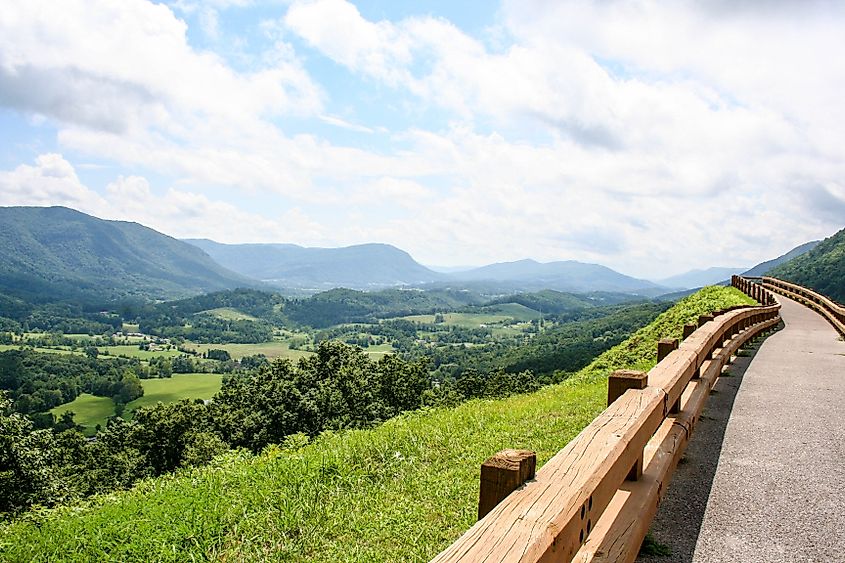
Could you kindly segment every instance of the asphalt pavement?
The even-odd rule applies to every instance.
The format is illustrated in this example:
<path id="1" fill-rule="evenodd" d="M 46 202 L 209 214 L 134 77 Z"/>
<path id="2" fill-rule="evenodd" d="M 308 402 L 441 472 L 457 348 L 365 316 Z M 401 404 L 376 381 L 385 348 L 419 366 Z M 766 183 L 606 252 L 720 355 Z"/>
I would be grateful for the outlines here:
<path id="1" fill-rule="evenodd" d="M 727 376 L 719 378 L 650 530 L 652 536 L 672 554 L 638 558 L 639 563 L 806 562 L 845 562 L 845 343 L 821 316 L 799 304 L 781 296 L 783 328 L 766 339 L 750 357 L 737 357 Z"/>

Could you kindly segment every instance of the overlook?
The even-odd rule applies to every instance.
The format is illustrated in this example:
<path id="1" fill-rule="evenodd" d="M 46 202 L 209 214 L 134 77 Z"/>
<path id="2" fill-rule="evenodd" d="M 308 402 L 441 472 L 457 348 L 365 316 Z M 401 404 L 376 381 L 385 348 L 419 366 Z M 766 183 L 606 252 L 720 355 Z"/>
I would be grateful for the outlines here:
<path id="1" fill-rule="evenodd" d="M 845 367 L 845 57 L 845 4 L 834 2 L 644 2 L 636 0 L 508 0 L 418 3 L 377 0 L 31 0 L 3 3 L 0 18 L 0 561 L 203 561 L 768 563 L 845 561 L 843 404 Z"/>

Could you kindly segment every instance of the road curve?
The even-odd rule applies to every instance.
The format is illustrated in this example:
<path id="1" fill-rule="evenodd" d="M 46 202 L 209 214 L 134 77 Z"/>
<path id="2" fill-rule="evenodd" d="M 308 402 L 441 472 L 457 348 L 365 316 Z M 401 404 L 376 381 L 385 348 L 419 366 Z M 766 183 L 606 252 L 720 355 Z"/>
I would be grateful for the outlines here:
<path id="1" fill-rule="evenodd" d="M 638 558 L 640 563 L 803 562 L 845 562 L 845 343 L 822 317 L 794 301 L 780 297 L 785 328 L 766 339 L 752 358 L 738 358 L 729 376 L 719 379 L 651 529 L 653 537 L 672 551 L 670 556 Z"/>

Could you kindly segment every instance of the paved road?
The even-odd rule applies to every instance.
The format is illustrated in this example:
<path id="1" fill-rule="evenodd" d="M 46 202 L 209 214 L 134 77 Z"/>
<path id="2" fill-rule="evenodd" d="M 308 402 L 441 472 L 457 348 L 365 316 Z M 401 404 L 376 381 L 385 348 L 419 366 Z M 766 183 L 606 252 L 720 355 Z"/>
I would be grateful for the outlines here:
<path id="1" fill-rule="evenodd" d="M 737 358 L 730 375 L 719 379 L 652 527 L 652 535 L 671 550 L 671 556 L 639 558 L 640 563 L 803 562 L 845 562 L 845 344 L 823 318 L 799 304 L 781 297 L 784 329 L 767 338 L 752 358 Z"/>

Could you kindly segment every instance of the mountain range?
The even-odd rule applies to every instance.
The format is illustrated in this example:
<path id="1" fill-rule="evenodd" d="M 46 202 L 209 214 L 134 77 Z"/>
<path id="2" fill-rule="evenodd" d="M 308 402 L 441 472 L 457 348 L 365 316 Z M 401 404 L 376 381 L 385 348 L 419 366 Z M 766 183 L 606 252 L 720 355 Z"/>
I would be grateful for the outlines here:
<path id="1" fill-rule="evenodd" d="M 741 273 L 747 269 L 744 267 L 712 267 L 705 269 L 694 269 L 682 274 L 659 280 L 655 283 L 666 287 L 686 289 L 698 288 L 703 286 L 717 284 L 730 279 L 732 275 Z"/>
<path id="2" fill-rule="evenodd" d="M 431 270 L 418 263 L 406 252 L 387 244 L 365 244 L 339 248 L 310 248 L 289 244 L 223 244 L 205 239 L 186 239 L 187 242 L 203 250 L 221 265 L 245 276 L 263 281 L 280 288 L 318 291 L 341 287 L 356 289 L 375 289 L 388 287 L 417 285 L 445 279 L 445 275 Z"/>
<path id="3" fill-rule="evenodd" d="M 200 249 L 136 223 L 104 220 L 64 207 L 0 207 L 0 291 L 33 300 L 70 298 L 97 303 L 127 299 L 170 299 L 239 286 L 255 286 L 260 284 L 219 265 Z"/>
<path id="4" fill-rule="evenodd" d="M 90 303 L 103 303 L 124 300 L 167 300 L 235 287 L 283 289 L 294 294 L 313 293 L 337 287 L 366 290 L 400 287 L 455 290 L 470 289 L 488 295 L 547 290 L 575 293 L 604 292 L 654 297 L 681 287 L 693 287 L 726 280 L 737 268 L 695 271 L 656 283 L 627 276 L 601 265 L 570 261 L 543 263 L 527 259 L 449 273 L 437 272 L 417 263 L 407 252 L 386 244 L 367 244 L 338 248 L 310 248 L 289 244 L 223 244 L 205 239 L 178 240 L 137 223 L 103 220 L 65 207 L 0 207 L 0 292 L 34 301 L 73 299 Z M 760 264 L 747 271 L 750 276 L 773 266 L 796 263 L 795 257 L 807 252 L 801 271 L 812 269 L 812 264 L 822 263 L 810 277 L 825 275 L 837 267 L 840 232 L 809 252 L 817 243 L 807 243 L 774 260 Z M 798 279 L 799 270 L 787 270 Z"/>

